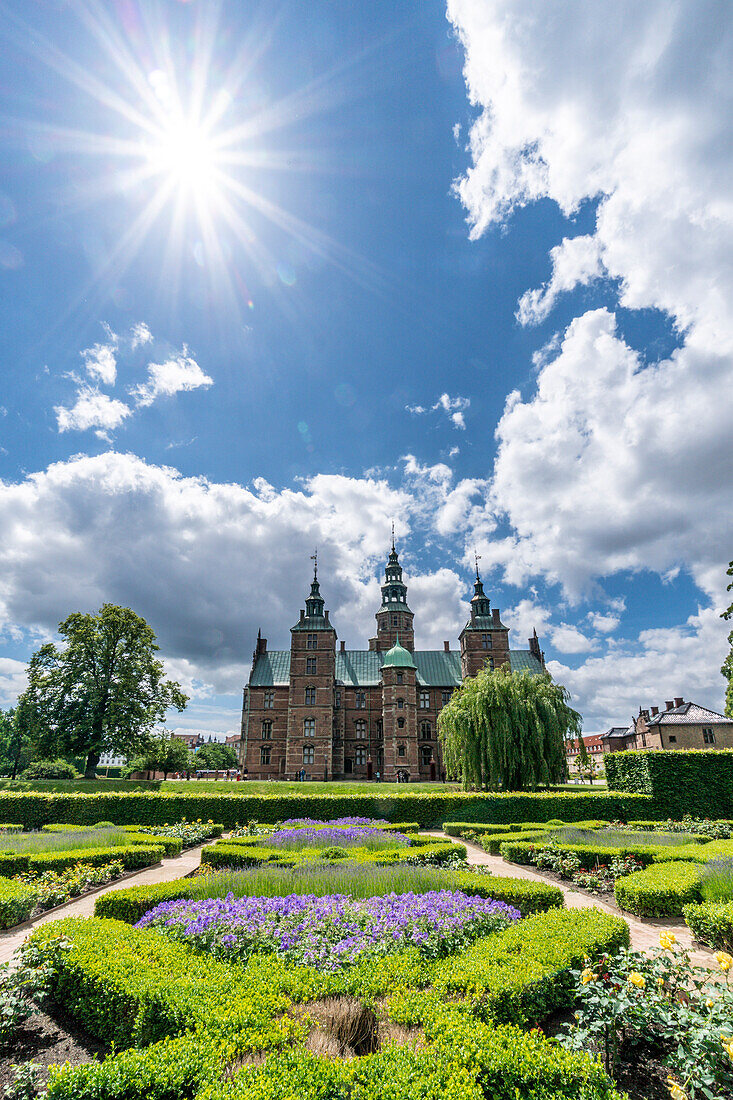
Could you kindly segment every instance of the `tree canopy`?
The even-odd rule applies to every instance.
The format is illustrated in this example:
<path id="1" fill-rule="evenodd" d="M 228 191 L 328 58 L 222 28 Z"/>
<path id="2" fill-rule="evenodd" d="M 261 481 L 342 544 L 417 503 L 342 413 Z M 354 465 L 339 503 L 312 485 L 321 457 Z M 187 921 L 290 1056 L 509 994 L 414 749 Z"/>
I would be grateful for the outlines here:
<path id="1" fill-rule="evenodd" d="M 195 767 L 201 770 L 223 770 L 237 767 L 237 756 L 232 747 L 218 742 L 209 742 L 198 749 L 195 755 Z"/>
<path id="2" fill-rule="evenodd" d="M 581 715 L 569 706 L 569 695 L 565 688 L 553 682 L 549 674 L 512 673 L 506 665 L 494 671 L 487 666 L 457 689 L 441 712 L 438 723 L 447 773 L 463 782 L 464 788 L 523 790 L 561 781 L 565 777 L 566 763 L 565 742 L 568 737 L 580 737 L 582 722 Z"/>
<path id="3" fill-rule="evenodd" d="M 59 633 L 66 642 L 64 649 L 48 642 L 32 656 L 28 671 L 28 688 L 19 700 L 18 709 L 34 743 L 42 743 L 41 755 L 51 756 L 52 745 L 61 755 L 86 756 L 85 777 L 93 778 L 102 752 L 109 751 L 131 756 L 147 748 L 154 725 L 164 721 L 167 708 L 184 709 L 188 700 L 177 682 L 165 679 L 163 665 L 155 656 L 158 650 L 154 632 L 145 620 L 129 609 L 105 603 L 97 614 L 73 613 L 59 625 Z"/>
<path id="4" fill-rule="evenodd" d="M 162 771 L 165 779 L 170 772 L 188 772 L 194 765 L 187 744 L 179 738 L 173 737 L 165 730 L 160 730 L 152 737 L 148 746 L 143 752 L 132 759 L 125 770 L 127 774 L 134 771 L 153 772 Z"/>

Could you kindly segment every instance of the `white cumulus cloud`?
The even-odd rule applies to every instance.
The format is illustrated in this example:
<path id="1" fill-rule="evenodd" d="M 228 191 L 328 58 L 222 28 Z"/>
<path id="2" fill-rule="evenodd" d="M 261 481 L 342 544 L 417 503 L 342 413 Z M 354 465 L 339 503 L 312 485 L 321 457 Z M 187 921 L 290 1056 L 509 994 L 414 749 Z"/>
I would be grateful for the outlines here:
<path id="1" fill-rule="evenodd" d="M 206 374 L 195 360 L 187 354 L 184 346 L 183 354 L 171 357 L 160 363 L 148 363 L 148 381 L 131 388 L 129 392 L 139 406 L 150 406 L 157 398 L 172 396 L 180 392 L 185 392 L 212 385 L 214 380 Z"/>
<path id="2" fill-rule="evenodd" d="M 103 393 L 93 387 L 83 385 L 78 389 L 74 405 L 70 407 L 60 406 L 53 407 L 57 420 L 58 431 L 61 433 L 72 430 L 83 431 L 93 428 L 105 433 L 119 427 L 123 420 L 131 415 L 131 409 L 126 404 Z"/>

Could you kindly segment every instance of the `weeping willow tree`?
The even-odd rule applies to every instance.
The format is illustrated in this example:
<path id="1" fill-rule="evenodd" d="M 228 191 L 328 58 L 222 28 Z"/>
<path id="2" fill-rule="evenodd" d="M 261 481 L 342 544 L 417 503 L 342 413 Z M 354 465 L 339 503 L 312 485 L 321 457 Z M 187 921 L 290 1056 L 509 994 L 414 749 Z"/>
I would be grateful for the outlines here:
<path id="1" fill-rule="evenodd" d="M 565 740 L 569 737 L 580 737 L 582 716 L 568 705 L 569 694 L 564 687 L 553 682 L 548 674 L 512 673 L 506 665 L 494 671 L 487 667 L 463 683 L 440 713 L 438 725 L 446 772 L 462 781 L 464 788 L 524 790 L 562 781 L 566 767 Z"/>

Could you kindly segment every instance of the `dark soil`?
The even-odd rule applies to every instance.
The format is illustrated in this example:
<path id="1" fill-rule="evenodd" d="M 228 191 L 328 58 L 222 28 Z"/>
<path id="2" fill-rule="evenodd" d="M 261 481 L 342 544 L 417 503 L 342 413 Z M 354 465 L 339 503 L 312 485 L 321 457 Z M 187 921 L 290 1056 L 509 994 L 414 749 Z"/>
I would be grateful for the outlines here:
<path id="1" fill-rule="evenodd" d="M 38 1079 L 39 1090 L 44 1088 L 48 1078 L 48 1067 L 52 1064 L 68 1061 L 73 1065 L 79 1065 L 104 1056 L 105 1049 L 104 1044 L 85 1033 L 55 1005 L 48 1005 L 48 1011 L 37 1011 L 20 1028 L 10 1043 L 0 1049 L 0 1089 L 14 1081 L 16 1067 L 31 1062 L 39 1066 Z"/>

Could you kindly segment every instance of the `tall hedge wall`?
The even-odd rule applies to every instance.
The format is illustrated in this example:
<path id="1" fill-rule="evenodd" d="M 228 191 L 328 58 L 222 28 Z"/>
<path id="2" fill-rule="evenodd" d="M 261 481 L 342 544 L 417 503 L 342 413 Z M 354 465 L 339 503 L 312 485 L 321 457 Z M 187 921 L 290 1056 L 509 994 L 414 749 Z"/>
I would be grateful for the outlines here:
<path id="1" fill-rule="evenodd" d="M 423 827 L 438 827 L 446 820 L 506 823 L 529 821 L 540 822 L 555 819 L 571 822 L 591 819 L 646 818 L 655 816 L 650 799 L 642 795 L 598 793 L 488 794 L 432 793 L 369 796 L 313 795 L 290 796 L 234 794 L 169 794 L 154 792 L 75 794 L 0 791 L 0 821 L 23 824 L 27 828 L 37 828 L 49 823 L 91 824 L 103 819 L 118 824 L 160 824 L 183 820 L 213 820 L 228 826 L 253 820 L 268 823 L 299 817 L 330 819 L 342 816 L 364 816 L 419 823 Z"/>
<path id="2" fill-rule="evenodd" d="M 726 818 L 733 815 L 733 750 L 642 751 L 615 752 L 606 756 L 605 763 L 609 791 L 647 795 L 653 799 L 657 818 L 672 817 L 678 819 L 685 813 L 710 818 Z"/>

